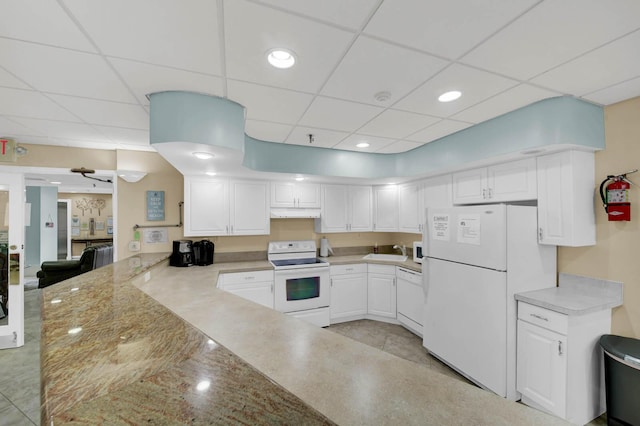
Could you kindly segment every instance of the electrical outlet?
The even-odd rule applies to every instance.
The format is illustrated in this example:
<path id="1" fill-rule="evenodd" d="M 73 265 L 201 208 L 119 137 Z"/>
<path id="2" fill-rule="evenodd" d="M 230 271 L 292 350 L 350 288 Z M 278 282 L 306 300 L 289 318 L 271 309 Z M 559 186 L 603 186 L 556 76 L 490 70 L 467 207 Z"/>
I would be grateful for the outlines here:
<path id="1" fill-rule="evenodd" d="M 129 251 L 140 251 L 140 241 L 130 241 L 129 244 Z"/>

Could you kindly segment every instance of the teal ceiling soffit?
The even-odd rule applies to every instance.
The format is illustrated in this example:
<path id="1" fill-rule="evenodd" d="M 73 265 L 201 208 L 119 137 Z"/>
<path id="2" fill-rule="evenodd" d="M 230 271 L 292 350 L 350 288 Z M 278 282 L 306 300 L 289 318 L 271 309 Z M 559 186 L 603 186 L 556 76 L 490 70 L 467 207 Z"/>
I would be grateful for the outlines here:
<path id="1" fill-rule="evenodd" d="M 241 105 L 223 98 L 189 92 L 157 92 L 151 95 L 151 143 L 184 141 L 244 151 L 243 165 L 254 170 L 266 172 L 295 173 L 326 176 L 364 178 L 407 177 L 435 173 L 441 170 L 463 167 L 467 164 L 534 150 L 545 150 L 557 145 L 569 145 L 595 150 L 604 149 L 604 115 L 602 107 L 571 97 L 559 97 L 546 99 L 460 131 L 406 152 L 395 154 L 381 154 L 329 149 L 309 146 L 283 144 L 258 140 L 244 134 L 244 109 Z"/>

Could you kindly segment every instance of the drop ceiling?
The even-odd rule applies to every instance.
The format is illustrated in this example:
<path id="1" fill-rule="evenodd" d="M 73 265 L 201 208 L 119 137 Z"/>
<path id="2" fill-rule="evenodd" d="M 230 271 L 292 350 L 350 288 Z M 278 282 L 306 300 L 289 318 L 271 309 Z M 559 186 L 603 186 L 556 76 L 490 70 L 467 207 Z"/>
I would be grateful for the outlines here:
<path id="1" fill-rule="evenodd" d="M 2 3 L 0 10 L 0 136 L 15 138 L 20 143 L 92 148 L 154 151 L 149 142 L 149 93 L 170 90 L 194 91 L 227 98 L 246 106 L 246 134 L 257 139 L 287 144 L 309 145 L 309 134 L 314 134 L 314 147 L 382 153 L 403 152 L 536 101 L 565 94 L 605 106 L 640 95 L 640 2 L 633 0 L 470 0 L 448 1 L 422 0 L 188 0 L 115 0 L 96 2 L 81 0 L 25 0 Z M 293 51 L 298 63 L 286 71 L 267 65 L 266 52 L 277 46 Z M 462 98 L 450 103 L 437 102 L 438 95 L 452 89 L 462 91 Z M 355 148 L 356 143 L 368 141 L 369 148 Z M 386 91 L 387 99 L 375 95 Z"/>

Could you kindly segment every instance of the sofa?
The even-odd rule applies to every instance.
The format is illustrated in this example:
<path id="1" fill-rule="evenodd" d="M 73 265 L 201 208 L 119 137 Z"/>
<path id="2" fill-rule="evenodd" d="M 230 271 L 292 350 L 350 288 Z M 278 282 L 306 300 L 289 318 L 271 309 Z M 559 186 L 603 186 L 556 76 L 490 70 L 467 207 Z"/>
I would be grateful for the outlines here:
<path id="1" fill-rule="evenodd" d="M 100 244 L 90 246 L 84 249 L 79 259 L 58 261 L 46 261 L 42 263 L 41 270 L 36 273 L 39 280 L 38 288 L 43 288 L 48 286 L 109 264 L 113 263 L 113 249 L 112 244 Z"/>

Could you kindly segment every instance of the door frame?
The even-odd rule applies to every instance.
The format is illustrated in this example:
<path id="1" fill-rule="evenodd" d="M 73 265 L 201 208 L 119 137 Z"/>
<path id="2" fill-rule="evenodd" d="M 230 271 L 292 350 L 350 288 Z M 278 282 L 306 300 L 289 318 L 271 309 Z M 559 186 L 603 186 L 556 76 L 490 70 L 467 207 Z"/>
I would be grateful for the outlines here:
<path id="1" fill-rule="evenodd" d="M 71 214 L 70 214 L 72 206 L 71 205 L 71 199 L 62 199 L 58 198 L 58 203 L 65 203 L 67 206 L 66 222 L 67 226 L 66 239 L 67 249 L 67 253 L 66 260 L 72 259 L 72 255 L 71 250 L 72 247 L 71 242 Z M 58 224 L 60 220 L 58 217 Z"/>

